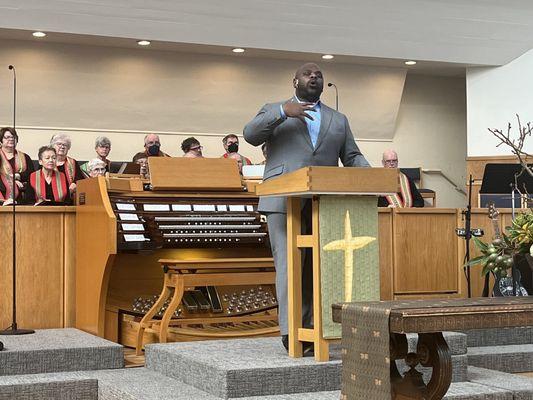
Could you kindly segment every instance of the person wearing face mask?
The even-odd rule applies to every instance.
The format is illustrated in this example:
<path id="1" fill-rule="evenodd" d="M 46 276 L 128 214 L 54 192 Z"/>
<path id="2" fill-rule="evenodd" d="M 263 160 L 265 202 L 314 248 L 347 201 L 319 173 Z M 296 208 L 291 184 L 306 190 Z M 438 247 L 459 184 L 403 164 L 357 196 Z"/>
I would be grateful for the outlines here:
<path id="1" fill-rule="evenodd" d="M 252 163 L 250 159 L 239 154 L 239 140 L 237 136 L 233 134 L 227 134 L 222 140 L 223 145 L 226 152 L 220 157 L 227 158 L 233 158 L 240 157 L 242 165 L 251 165 Z"/>
<path id="2" fill-rule="evenodd" d="M 346 116 L 331 108 L 320 101 L 324 80 L 319 66 L 313 63 L 307 63 L 298 68 L 292 82 L 296 94 L 288 100 L 264 105 L 253 119 L 244 127 L 244 139 L 252 145 L 259 146 L 266 142 L 268 154 L 263 178 L 265 181 L 307 166 L 338 166 L 339 158 L 345 167 L 370 167 L 368 163 L 356 144 Z M 276 272 L 276 287 L 279 310 L 279 322 L 283 345 L 288 350 L 288 333 L 287 214 L 285 197 L 261 197 L 259 203 L 259 211 L 266 215 L 270 240 Z M 302 297 L 303 327 L 312 326 L 312 264 L 311 253 L 306 252 L 302 268 Z M 305 231 L 309 231 L 311 220 L 311 203 L 307 200 L 302 206 L 302 224 Z M 312 347 L 308 342 L 304 347 L 304 353 Z"/>
<path id="3" fill-rule="evenodd" d="M 13 198 L 12 194 L 13 188 L 13 168 L 15 173 L 15 194 L 14 198 L 18 201 L 23 199 L 23 192 L 27 186 L 30 174 L 34 171 L 32 160 L 28 155 L 15 149 L 18 142 L 18 135 L 15 129 L 8 127 L 0 128 L 0 142 L 1 146 L 0 151 L 0 204 L 7 205 L 12 204 Z"/>
<path id="4" fill-rule="evenodd" d="M 71 204 L 71 199 L 69 191 L 68 182 L 66 175 L 57 169 L 57 153 L 55 148 L 51 146 L 44 146 L 39 149 L 38 157 L 41 168 L 30 175 L 30 183 L 26 191 L 26 199 L 28 203 L 36 205 L 66 205 Z"/>
<path id="5" fill-rule="evenodd" d="M 183 153 L 183 157 L 190 158 L 203 158 L 203 153 L 202 155 L 203 147 L 197 139 L 193 137 L 189 137 L 182 142 L 181 147 Z"/>
<path id="6" fill-rule="evenodd" d="M 145 150 L 134 155 L 133 158 L 133 162 L 138 162 L 141 160 L 146 159 L 150 157 L 168 157 L 170 156 L 160 150 L 161 144 L 159 136 L 156 134 L 147 134 L 144 139 L 144 146 Z"/>

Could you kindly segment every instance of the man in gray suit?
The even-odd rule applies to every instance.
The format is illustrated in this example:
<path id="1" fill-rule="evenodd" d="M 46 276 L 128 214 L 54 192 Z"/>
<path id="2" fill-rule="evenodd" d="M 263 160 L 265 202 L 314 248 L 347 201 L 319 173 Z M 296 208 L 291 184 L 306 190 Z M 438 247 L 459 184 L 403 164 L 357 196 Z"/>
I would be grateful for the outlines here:
<path id="1" fill-rule="evenodd" d="M 296 95 L 287 101 L 268 104 L 262 107 L 254 119 L 244 127 L 244 140 L 255 146 L 267 144 L 267 160 L 263 179 L 268 180 L 307 166 L 338 166 L 339 157 L 345 167 L 370 167 L 357 146 L 345 116 L 320 102 L 320 96 L 323 90 L 323 76 L 319 66 L 311 62 L 303 65 L 296 71 L 293 81 Z M 283 344 L 288 349 L 287 278 L 287 240 L 286 197 L 266 197 L 260 199 L 259 210 L 266 215 L 276 272 L 276 286 L 279 308 L 279 321 Z M 303 326 L 310 326 L 312 322 L 312 265 L 310 255 L 305 254 L 302 273 L 303 277 L 302 288 Z M 309 230 L 310 224 L 310 203 L 303 205 L 302 225 Z"/>

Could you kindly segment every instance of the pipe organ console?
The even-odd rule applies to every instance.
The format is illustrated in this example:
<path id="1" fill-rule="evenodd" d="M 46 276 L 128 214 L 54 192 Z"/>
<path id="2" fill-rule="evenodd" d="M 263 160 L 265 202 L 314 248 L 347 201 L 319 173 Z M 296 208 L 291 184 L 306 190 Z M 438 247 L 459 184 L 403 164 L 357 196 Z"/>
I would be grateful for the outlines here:
<path id="1" fill-rule="evenodd" d="M 244 191 L 233 160 L 206 159 L 198 168 L 200 160 L 188 159 L 193 171 L 203 170 L 204 188 L 185 188 L 176 183 L 175 174 L 165 177 L 161 169 L 151 165 L 151 185 L 147 185 L 138 177 L 99 177 L 80 181 L 78 187 L 77 222 L 76 327 L 134 348 L 141 320 L 156 305 L 151 325 L 144 333 L 144 343 L 161 340 L 161 333 L 156 329 L 175 297 L 166 299 L 166 303 L 157 304 L 167 273 L 161 259 L 170 259 L 180 264 L 180 274 L 185 274 L 193 286 L 184 287 L 179 304 L 168 318 L 168 340 L 193 340 L 221 337 L 236 337 L 278 334 L 273 262 L 271 258 L 266 221 L 257 210 L 258 198 L 253 194 Z M 183 173 L 183 159 L 167 159 L 166 171 L 178 168 Z M 243 279 L 244 275 L 262 277 L 259 281 Z M 217 174 L 225 170 L 226 182 L 222 183 Z M 243 264 L 240 260 L 258 260 L 254 265 Z M 212 284 L 210 276 L 217 276 Z"/>

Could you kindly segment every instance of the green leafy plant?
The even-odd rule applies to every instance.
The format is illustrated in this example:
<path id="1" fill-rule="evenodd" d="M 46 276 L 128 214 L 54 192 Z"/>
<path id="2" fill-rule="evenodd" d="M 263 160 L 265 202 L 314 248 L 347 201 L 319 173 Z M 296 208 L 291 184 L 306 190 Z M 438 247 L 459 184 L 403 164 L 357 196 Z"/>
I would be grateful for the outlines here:
<path id="1" fill-rule="evenodd" d="M 469 266 L 480 264 L 482 265 L 482 276 L 492 272 L 499 276 L 504 276 L 506 272 L 513 264 L 514 248 L 510 240 L 505 234 L 502 239 L 494 239 L 491 243 L 486 243 L 476 237 L 473 237 L 473 241 L 482 254 L 481 255 L 470 260 L 467 264 Z"/>
<path id="2" fill-rule="evenodd" d="M 470 260 L 466 265 L 482 265 L 482 276 L 492 272 L 498 276 L 506 276 L 508 268 L 512 268 L 514 257 L 519 254 L 529 254 L 533 255 L 533 213 L 530 209 L 528 212 L 518 214 L 512 222 L 511 226 L 506 227 L 507 234 L 502 234 L 500 238 L 495 239 L 491 242 L 484 242 L 476 237 L 472 238 L 476 246 L 480 250 L 481 255 Z"/>

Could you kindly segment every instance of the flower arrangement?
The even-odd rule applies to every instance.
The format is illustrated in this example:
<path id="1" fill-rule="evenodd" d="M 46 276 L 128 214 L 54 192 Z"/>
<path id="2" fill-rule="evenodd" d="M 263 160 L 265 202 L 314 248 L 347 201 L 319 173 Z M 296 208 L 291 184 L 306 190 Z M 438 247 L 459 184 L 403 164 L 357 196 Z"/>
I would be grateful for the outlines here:
<path id="1" fill-rule="evenodd" d="M 471 266 L 481 264 L 483 268 L 482 275 L 492 272 L 497 276 L 501 277 L 506 275 L 508 270 L 513 266 L 514 258 L 518 255 L 522 255 L 529 254 L 533 256 L 533 211 L 529 210 L 516 216 L 511 225 L 506 228 L 507 233 L 502 233 L 501 238 L 496 238 L 492 242 L 487 243 L 475 237 L 472 238 L 476 246 L 480 251 L 481 255 L 470 260 L 467 264 Z"/>

